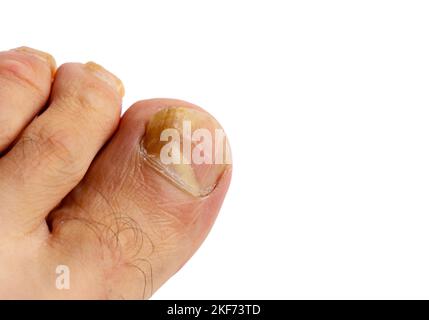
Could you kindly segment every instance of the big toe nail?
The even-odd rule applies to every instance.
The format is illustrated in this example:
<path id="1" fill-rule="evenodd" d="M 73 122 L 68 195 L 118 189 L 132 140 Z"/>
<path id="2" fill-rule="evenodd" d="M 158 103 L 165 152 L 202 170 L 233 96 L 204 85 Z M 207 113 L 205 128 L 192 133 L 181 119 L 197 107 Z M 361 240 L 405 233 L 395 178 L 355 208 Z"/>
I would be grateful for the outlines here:
<path id="1" fill-rule="evenodd" d="M 169 107 L 161 110 L 154 114 L 148 123 L 142 144 L 144 157 L 151 166 L 181 189 L 197 197 L 206 196 L 212 192 L 227 166 L 231 164 L 231 157 L 229 145 L 224 132 L 217 121 L 207 113 L 192 108 L 180 107 Z"/>

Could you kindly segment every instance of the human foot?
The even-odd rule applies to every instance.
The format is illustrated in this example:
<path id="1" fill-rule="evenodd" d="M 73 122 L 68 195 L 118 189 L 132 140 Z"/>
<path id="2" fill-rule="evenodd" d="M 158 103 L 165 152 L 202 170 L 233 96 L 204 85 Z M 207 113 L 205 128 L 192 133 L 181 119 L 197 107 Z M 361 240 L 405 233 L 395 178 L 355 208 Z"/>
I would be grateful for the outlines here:
<path id="1" fill-rule="evenodd" d="M 0 200 L 2 207 L 0 214 L 0 298 L 79 298 L 83 299 L 118 298 L 148 298 L 185 263 L 199 247 L 213 224 L 228 188 L 231 175 L 228 146 L 218 123 L 203 110 L 191 104 L 179 100 L 157 99 L 137 102 L 120 118 L 121 99 L 123 94 L 122 84 L 115 76 L 96 64 L 65 64 L 57 70 L 52 56 L 26 48 L 0 53 Z"/>

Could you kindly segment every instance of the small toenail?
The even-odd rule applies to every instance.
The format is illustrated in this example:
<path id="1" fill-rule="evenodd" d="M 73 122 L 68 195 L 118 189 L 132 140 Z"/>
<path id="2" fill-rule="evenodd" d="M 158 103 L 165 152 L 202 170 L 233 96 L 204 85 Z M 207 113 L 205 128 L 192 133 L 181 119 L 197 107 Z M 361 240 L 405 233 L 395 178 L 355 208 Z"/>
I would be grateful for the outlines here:
<path id="1" fill-rule="evenodd" d="M 147 163 L 183 190 L 197 197 L 203 197 L 211 193 L 227 168 L 231 163 L 229 144 L 222 129 L 216 120 L 205 112 L 183 107 L 171 107 L 162 110 L 153 115 L 146 127 L 146 132 L 142 142 L 142 153 Z"/>
<path id="2" fill-rule="evenodd" d="M 124 87 L 122 81 L 114 75 L 105 69 L 101 66 L 93 62 L 89 62 L 84 65 L 89 69 L 87 70 L 89 70 L 100 79 L 112 87 L 119 93 L 121 97 L 123 97 L 125 93 Z"/>
<path id="3" fill-rule="evenodd" d="M 15 49 L 11 50 L 13 51 L 17 51 L 22 53 L 30 55 L 39 59 L 46 63 L 48 63 L 52 73 L 52 76 L 54 76 L 56 69 L 56 63 L 54 58 L 49 54 L 32 48 L 26 47 L 20 47 Z"/>

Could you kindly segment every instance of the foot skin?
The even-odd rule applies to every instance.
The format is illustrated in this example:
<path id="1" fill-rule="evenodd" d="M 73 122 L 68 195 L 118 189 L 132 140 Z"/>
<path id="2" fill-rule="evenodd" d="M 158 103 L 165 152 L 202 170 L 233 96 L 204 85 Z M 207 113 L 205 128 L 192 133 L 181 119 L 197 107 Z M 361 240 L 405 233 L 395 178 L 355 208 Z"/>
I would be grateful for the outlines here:
<path id="1" fill-rule="evenodd" d="M 156 99 L 137 102 L 120 118 L 123 87 L 119 79 L 96 63 L 80 64 L 65 64 L 57 69 L 53 58 L 48 54 L 28 48 L 20 48 L 0 53 L 0 204 L 0 298 L 47 299 L 129 299 L 148 298 L 185 264 L 203 242 L 215 220 L 229 185 L 232 167 L 229 160 L 229 149 L 216 120 L 201 108 L 186 102 L 167 99 Z"/>

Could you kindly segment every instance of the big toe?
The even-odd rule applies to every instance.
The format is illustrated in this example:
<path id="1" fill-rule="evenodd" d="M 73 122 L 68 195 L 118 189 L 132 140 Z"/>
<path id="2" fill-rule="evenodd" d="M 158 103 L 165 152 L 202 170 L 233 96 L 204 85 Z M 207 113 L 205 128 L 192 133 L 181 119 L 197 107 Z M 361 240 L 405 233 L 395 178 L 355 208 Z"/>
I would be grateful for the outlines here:
<path id="1" fill-rule="evenodd" d="M 186 262 L 200 246 L 214 222 L 228 188 L 231 175 L 230 151 L 227 140 L 218 122 L 203 109 L 179 100 L 156 99 L 138 102 L 128 110 L 121 121 L 119 129 L 107 146 L 97 157 L 85 178 L 50 217 L 54 243 L 66 247 L 70 256 L 92 262 L 89 270 L 98 270 L 97 280 L 108 298 L 148 298 Z"/>

